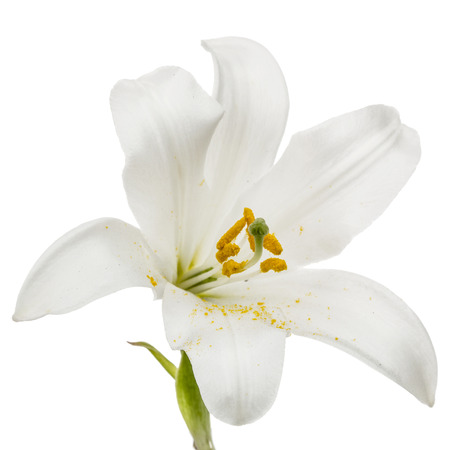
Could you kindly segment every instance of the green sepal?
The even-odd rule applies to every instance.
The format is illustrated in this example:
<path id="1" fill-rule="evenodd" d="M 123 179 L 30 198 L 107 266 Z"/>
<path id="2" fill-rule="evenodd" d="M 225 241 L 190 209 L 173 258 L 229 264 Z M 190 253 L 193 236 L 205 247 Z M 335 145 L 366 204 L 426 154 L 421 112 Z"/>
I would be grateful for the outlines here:
<path id="1" fill-rule="evenodd" d="M 145 342 L 127 342 L 134 346 L 139 346 L 148 349 L 155 358 L 168 373 L 175 379 L 176 379 L 177 370 L 176 366 L 163 355 L 155 348 L 151 345 Z"/>
<path id="2" fill-rule="evenodd" d="M 210 415 L 203 401 L 196 381 L 194 375 L 190 361 L 185 352 L 181 350 L 181 359 L 175 380 L 177 397 L 179 408 L 190 432 L 194 440 L 194 447 L 199 450 L 214 450 L 214 446 L 212 442 L 212 438 L 210 422 Z"/>

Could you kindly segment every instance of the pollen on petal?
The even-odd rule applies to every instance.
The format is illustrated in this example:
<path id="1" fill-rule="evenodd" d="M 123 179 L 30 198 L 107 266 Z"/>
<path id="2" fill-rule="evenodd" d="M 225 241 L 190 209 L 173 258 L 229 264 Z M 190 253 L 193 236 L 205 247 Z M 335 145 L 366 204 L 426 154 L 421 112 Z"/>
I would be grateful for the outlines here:
<path id="1" fill-rule="evenodd" d="M 225 262 L 228 258 L 235 256 L 239 253 L 240 249 L 240 248 L 237 244 L 229 243 L 216 253 L 216 258 L 220 264 L 221 263 Z"/>
<path id="2" fill-rule="evenodd" d="M 260 268 L 263 273 L 267 272 L 270 270 L 272 270 L 276 272 L 280 272 L 284 270 L 287 270 L 287 265 L 285 261 L 285 260 L 278 258 L 269 258 L 260 263 Z"/>
<path id="3" fill-rule="evenodd" d="M 148 275 L 147 276 L 147 277 L 150 281 L 153 286 L 156 287 L 157 285 L 157 284 L 156 280 L 152 277 Z"/>
<path id="4" fill-rule="evenodd" d="M 246 265 L 247 261 L 242 261 L 244 262 L 239 263 L 233 260 L 228 260 L 230 261 L 225 262 L 222 267 L 222 274 L 228 277 L 229 277 L 233 274 L 237 273 L 244 269 L 245 265 Z"/>
<path id="5" fill-rule="evenodd" d="M 246 221 L 244 217 L 243 217 L 236 222 L 219 240 L 217 243 L 216 248 L 219 250 L 224 249 L 225 245 L 231 243 L 239 234 L 245 226 L 246 225 Z"/>
<path id="6" fill-rule="evenodd" d="M 269 234 L 265 236 L 263 244 L 264 248 L 273 254 L 278 255 L 282 253 L 283 249 L 280 243 L 274 234 Z"/>

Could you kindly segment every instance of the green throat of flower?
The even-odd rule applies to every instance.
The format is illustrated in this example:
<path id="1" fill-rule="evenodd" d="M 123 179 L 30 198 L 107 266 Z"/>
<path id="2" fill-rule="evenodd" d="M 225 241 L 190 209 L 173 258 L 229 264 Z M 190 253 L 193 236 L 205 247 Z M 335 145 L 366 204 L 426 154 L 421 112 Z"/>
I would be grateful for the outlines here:
<path id="1" fill-rule="evenodd" d="M 274 234 L 269 234 L 269 228 L 263 218 L 255 218 L 253 212 L 250 208 L 244 208 L 243 217 L 236 222 L 219 240 L 216 245 L 217 251 L 216 258 L 219 264 L 212 267 L 201 267 L 193 269 L 178 278 L 177 286 L 198 295 L 207 290 L 227 283 L 233 275 L 243 273 L 258 263 L 262 257 L 264 249 L 277 256 L 281 254 L 283 249 L 280 243 Z M 245 227 L 248 243 L 254 255 L 251 259 L 239 262 L 231 258 L 237 256 L 241 249 L 235 242 L 237 237 L 241 234 Z M 260 262 L 260 271 L 264 273 L 271 270 L 278 272 L 288 269 L 285 260 L 278 258 L 272 257 Z"/>

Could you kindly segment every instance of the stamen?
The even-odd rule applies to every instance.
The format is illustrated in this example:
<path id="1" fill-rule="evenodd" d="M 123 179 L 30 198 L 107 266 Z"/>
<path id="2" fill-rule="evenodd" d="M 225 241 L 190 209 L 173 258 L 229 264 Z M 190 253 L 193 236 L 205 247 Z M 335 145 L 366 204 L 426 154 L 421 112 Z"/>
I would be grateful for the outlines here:
<path id="1" fill-rule="evenodd" d="M 247 208 L 244 208 L 244 217 L 248 226 L 252 224 L 255 219 L 255 217 L 253 211 L 249 208 L 245 207 Z"/>
<path id="2" fill-rule="evenodd" d="M 287 265 L 285 261 L 285 260 L 278 258 L 269 258 L 262 262 L 261 262 L 260 266 L 261 272 L 265 273 L 269 271 L 269 270 L 273 270 L 275 272 L 280 272 L 284 270 L 287 270 Z"/>
<path id="3" fill-rule="evenodd" d="M 230 261 L 225 262 L 222 267 L 222 274 L 228 277 L 229 277 L 233 274 L 243 271 L 247 263 L 247 261 L 242 261 L 244 262 L 239 263 L 233 260 L 228 260 Z"/>
<path id="4" fill-rule="evenodd" d="M 247 229 L 246 231 L 248 238 L 250 247 L 253 252 L 255 251 L 255 242 L 253 237 L 250 233 L 248 229 L 249 226 L 254 222 L 255 218 L 253 211 L 249 208 L 244 208 L 244 217 L 246 221 L 247 225 Z"/>
<path id="5" fill-rule="evenodd" d="M 232 242 L 239 234 L 245 226 L 246 224 L 246 219 L 243 217 L 236 222 L 219 240 L 217 243 L 216 247 L 218 250 L 222 250 L 225 246 L 226 245 Z"/>
<path id="6" fill-rule="evenodd" d="M 227 244 L 220 250 L 216 253 L 216 258 L 220 264 L 224 262 L 229 258 L 238 254 L 240 250 L 240 247 L 236 244 L 231 243 Z"/>
<path id="7" fill-rule="evenodd" d="M 274 234 L 269 234 L 265 237 L 264 242 L 264 248 L 270 252 L 275 255 L 279 255 L 282 253 L 283 249 L 280 243 Z"/>

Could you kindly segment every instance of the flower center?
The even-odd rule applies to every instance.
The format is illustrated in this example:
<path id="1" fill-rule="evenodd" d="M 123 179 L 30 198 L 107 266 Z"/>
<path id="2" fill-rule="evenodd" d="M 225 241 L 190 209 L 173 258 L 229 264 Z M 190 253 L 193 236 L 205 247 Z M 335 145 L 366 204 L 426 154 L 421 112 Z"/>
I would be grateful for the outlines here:
<path id="1" fill-rule="evenodd" d="M 202 267 L 194 269 L 179 278 L 177 285 L 181 288 L 197 294 L 221 285 L 227 283 L 232 275 L 243 273 L 258 263 L 262 256 L 264 249 L 277 256 L 281 254 L 283 249 L 280 243 L 274 234 L 269 234 L 269 228 L 263 218 L 256 218 L 250 208 L 244 208 L 243 217 L 236 222 L 219 240 L 216 245 L 217 250 L 216 257 L 219 264 L 214 267 Z M 253 254 L 251 259 L 238 262 L 230 258 L 238 255 L 241 249 L 235 242 L 246 226 L 246 240 Z M 260 262 L 260 271 L 264 273 L 271 270 L 278 272 L 288 269 L 285 260 L 279 258 L 271 257 Z"/>

